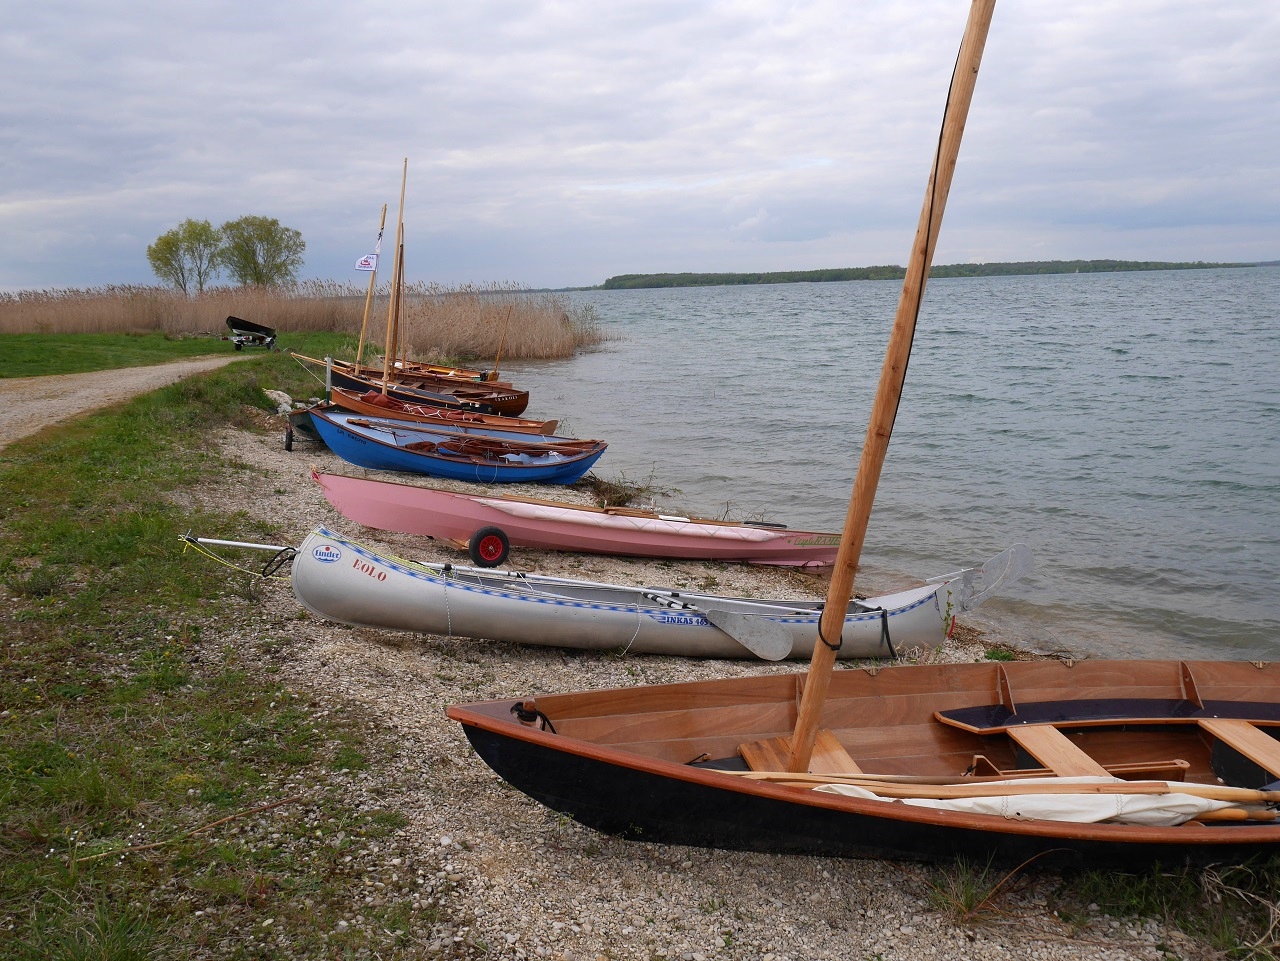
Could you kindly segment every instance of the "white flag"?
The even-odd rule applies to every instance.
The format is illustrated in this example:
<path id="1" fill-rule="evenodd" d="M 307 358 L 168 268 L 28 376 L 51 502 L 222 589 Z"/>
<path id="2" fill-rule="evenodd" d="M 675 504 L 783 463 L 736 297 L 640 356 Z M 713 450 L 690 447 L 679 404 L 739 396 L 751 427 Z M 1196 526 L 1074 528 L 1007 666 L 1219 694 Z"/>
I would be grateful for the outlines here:
<path id="1" fill-rule="evenodd" d="M 360 258 L 356 263 L 356 269 L 364 271 L 376 271 L 379 254 L 373 253 Z"/>

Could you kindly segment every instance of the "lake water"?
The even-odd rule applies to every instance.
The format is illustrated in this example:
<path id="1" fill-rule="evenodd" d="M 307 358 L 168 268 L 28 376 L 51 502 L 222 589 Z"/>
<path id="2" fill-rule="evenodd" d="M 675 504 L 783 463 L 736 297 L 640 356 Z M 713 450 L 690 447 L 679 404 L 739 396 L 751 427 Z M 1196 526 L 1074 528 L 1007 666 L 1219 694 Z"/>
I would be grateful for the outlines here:
<path id="1" fill-rule="evenodd" d="M 1037 570 L 980 609 L 982 626 L 1021 646 L 1120 657 L 1280 658 L 1280 609 L 1274 575 L 1280 564 L 1280 268 L 932 280 L 928 285 L 902 401 L 869 528 L 859 587 L 903 575 L 928 576 L 979 562 L 1018 541 L 1031 545 Z M 504 373 L 532 392 L 531 416 L 560 416 L 566 432 L 611 442 L 595 473 L 680 490 L 661 503 L 704 516 L 753 517 L 821 531 L 841 529 L 900 288 L 895 281 L 577 293 L 619 337 L 600 350 L 559 362 L 504 365 Z"/>

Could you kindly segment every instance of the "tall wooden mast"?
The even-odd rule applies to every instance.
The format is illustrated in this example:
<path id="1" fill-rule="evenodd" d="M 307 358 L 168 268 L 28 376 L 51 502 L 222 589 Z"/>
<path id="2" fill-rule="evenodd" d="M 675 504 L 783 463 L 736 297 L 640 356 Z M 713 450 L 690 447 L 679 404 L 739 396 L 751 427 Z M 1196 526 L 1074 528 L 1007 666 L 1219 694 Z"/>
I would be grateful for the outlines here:
<path id="1" fill-rule="evenodd" d="M 384 358 L 382 388 L 383 395 L 387 395 L 390 378 L 390 370 L 396 347 L 395 337 L 398 336 L 398 331 L 393 332 L 393 323 L 398 319 L 398 305 L 401 283 L 403 233 L 404 229 L 403 216 L 405 189 L 407 181 L 407 157 L 403 161 L 402 182 L 400 194 L 395 253 L 387 320 L 387 330 L 384 348 Z"/>
<path id="2" fill-rule="evenodd" d="M 359 376 L 361 372 L 361 361 L 366 338 L 368 320 L 377 273 L 376 251 L 375 258 L 367 290 L 360 337 L 355 363 L 355 376 Z M 387 205 L 383 204 L 381 213 L 377 244 L 380 248 L 382 236 L 385 226 L 385 217 L 387 210 Z"/>
<path id="3" fill-rule="evenodd" d="M 860 557 L 875 494 L 901 396 L 921 300 L 937 240 L 993 11 L 995 0 L 973 0 L 955 66 L 942 127 L 911 254 L 856 476 L 842 537 L 819 627 L 819 640 L 814 649 L 792 738 L 788 772 L 802 772 L 808 769 Z"/>

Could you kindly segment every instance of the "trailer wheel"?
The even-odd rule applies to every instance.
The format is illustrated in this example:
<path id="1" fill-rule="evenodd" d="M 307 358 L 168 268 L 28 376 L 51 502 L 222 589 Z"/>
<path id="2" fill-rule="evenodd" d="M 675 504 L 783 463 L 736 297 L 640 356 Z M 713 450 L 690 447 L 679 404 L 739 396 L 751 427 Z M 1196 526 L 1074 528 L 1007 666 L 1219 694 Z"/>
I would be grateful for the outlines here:
<path id="1" fill-rule="evenodd" d="M 505 561 L 509 553 L 509 540 L 504 531 L 494 526 L 480 528 L 473 534 L 468 543 L 469 554 L 476 565 L 483 567 L 496 567 Z"/>
<path id="2" fill-rule="evenodd" d="M 291 452 L 293 448 L 294 434 L 292 426 L 288 426 L 285 430 L 284 441 L 284 448 L 287 452 Z"/>

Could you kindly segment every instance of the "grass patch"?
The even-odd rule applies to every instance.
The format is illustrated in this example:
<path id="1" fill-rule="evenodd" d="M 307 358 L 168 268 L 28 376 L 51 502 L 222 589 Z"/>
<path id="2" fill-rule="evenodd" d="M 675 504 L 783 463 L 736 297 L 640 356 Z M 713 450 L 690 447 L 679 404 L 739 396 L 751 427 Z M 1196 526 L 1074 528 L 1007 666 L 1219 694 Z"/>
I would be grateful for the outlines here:
<path id="1" fill-rule="evenodd" d="M 233 353 L 232 344 L 208 337 L 172 337 L 156 332 L 144 334 L 82 334 L 74 335 L 0 334 L 0 378 L 39 376 L 50 374 L 78 373 L 124 367 L 148 365 L 201 356 Z"/>
<path id="2" fill-rule="evenodd" d="M 222 572 L 180 549 L 179 535 L 193 528 L 216 535 L 268 539 L 276 532 L 248 517 L 184 510 L 170 497 L 231 469 L 209 452 L 205 434 L 221 424 L 252 424 L 252 408 L 271 409 L 262 387 L 303 390 L 309 379 L 287 355 L 273 354 L 180 383 L 6 449 L 0 468 L 0 795 L 0 958 L 332 957 L 367 949 L 385 957 L 404 956 L 404 931 L 429 941 L 434 926 L 450 920 L 410 895 L 432 892 L 438 864 L 422 861 L 402 837 L 405 812 L 360 805 L 362 777 L 374 776 L 382 786 L 396 784 L 398 745 L 310 694 L 285 687 L 272 673 L 271 658 L 282 656 L 265 615 L 228 586 Z M 370 900 L 370 877 L 384 886 Z"/>

